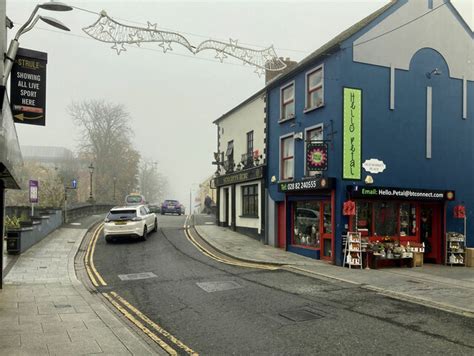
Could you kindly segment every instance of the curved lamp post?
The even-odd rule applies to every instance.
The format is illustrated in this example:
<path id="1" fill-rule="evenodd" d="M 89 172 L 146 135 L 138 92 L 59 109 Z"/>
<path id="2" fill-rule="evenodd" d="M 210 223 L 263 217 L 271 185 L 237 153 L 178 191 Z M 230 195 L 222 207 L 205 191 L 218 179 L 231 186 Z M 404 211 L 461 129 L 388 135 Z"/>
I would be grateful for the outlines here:
<path id="1" fill-rule="evenodd" d="M 52 11 L 70 11 L 74 9 L 72 7 L 60 2 L 50 2 L 48 3 L 40 4 L 36 6 L 29 18 L 20 28 L 13 39 L 10 43 L 8 50 L 5 56 L 3 76 L 2 84 L 5 85 L 11 71 L 19 46 L 19 37 L 32 29 L 39 20 L 40 20 L 56 28 L 67 31 L 71 30 L 58 20 L 50 17 L 38 15 L 35 17 L 38 10 L 41 9 Z"/>

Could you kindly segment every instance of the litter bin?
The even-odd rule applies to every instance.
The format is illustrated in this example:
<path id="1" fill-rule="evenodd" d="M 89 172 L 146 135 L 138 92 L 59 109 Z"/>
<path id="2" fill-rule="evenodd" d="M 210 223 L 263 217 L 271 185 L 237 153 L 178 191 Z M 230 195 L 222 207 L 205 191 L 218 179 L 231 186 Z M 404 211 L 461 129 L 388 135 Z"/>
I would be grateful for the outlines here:
<path id="1" fill-rule="evenodd" d="M 21 245 L 20 232 L 9 231 L 11 232 L 7 232 L 7 252 L 10 254 L 17 254 L 21 252 Z"/>

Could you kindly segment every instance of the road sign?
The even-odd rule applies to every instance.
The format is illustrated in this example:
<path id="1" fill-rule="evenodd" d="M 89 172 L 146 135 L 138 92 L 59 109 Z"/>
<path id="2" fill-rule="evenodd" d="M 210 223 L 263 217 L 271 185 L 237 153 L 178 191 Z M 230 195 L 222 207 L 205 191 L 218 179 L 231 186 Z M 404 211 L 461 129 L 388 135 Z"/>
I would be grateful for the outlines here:
<path id="1" fill-rule="evenodd" d="M 45 126 L 46 85 L 46 75 L 47 53 L 21 48 L 19 48 L 12 68 L 11 83 L 11 106 L 14 122 L 19 123 Z"/>
<path id="2" fill-rule="evenodd" d="M 29 195 L 30 203 L 38 203 L 38 187 L 39 185 L 37 180 L 29 180 Z"/>
<path id="3" fill-rule="evenodd" d="M 77 180 L 75 179 L 73 179 L 71 183 L 71 185 L 72 189 L 76 189 L 77 187 Z"/>

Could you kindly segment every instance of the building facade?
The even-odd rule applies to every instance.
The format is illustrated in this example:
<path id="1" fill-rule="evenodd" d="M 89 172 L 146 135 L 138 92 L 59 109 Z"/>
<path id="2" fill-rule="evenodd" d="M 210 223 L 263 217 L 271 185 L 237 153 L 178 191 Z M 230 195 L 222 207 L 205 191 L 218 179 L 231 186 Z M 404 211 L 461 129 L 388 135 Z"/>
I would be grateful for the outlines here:
<path id="1" fill-rule="evenodd" d="M 389 237 L 405 242 L 425 243 L 425 262 L 443 263 L 445 258 L 445 236 L 448 231 L 463 232 L 463 220 L 452 216 L 456 206 L 464 205 L 467 218 L 467 246 L 474 246 L 474 190 L 471 185 L 474 178 L 474 146 L 471 141 L 474 134 L 474 56 L 473 33 L 450 2 L 439 0 L 393 1 L 345 31 L 300 62 L 296 68 L 267 85 L 267 149 L 268 155 L 266 183 L 268 187 L 267 229 L 269 242 L 275 246 L 318 259 L 325 259 L 339 265 L 343 263 L 343 237 L 349 231 L 357 231 L 370 239 Z M 345 203 L 355 204 L 355 215 L 349 217 L 344 214 Z"/>
<path id="2" fill-rule="evenodd" d="M 218 168 L 214 180 L 214 184 L 217 194 L 217 220 L 219 225 L 229 227 L 250 236 L 263 241 L 264 236 L 265 196 L 265 186 L 264 182 L 265 166 L 265 91 L 261 90 L 248 99 L 213 122 L 217 125 L 218 137 L 218 144 L 216 158 Z"/>

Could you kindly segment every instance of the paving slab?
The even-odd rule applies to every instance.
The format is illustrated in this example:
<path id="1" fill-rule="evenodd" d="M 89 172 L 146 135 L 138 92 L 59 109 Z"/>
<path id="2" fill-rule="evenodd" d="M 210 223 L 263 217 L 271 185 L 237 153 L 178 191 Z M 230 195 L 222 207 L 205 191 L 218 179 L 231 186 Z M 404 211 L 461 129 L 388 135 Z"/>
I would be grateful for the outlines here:
<path id="1" fill-rule="evenodd" d="M 4 289 L 0 290 L 0 355 L 73 355 L 94 354 L 147 355 L 158 354 L 137 333 L 121 321 L 119 316 L 106 307 L 98 296 L 89 292 L 76 277 L 74 266 L 74 258 L 88 229 L 66 226 L 62 226 L 13 261 L 4 279 Z M 96 216 L 82 221 L 81 227 L 91 226 L 100 216 Z"/>

